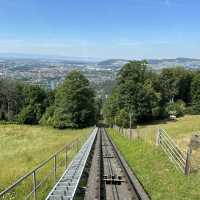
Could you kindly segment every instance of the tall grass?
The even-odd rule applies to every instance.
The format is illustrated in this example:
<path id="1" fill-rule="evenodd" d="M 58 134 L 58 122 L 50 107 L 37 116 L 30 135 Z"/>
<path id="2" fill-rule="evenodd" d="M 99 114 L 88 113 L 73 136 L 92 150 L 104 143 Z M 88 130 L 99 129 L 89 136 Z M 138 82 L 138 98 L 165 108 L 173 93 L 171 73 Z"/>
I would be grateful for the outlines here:
<path id="1" fill-rule="evenodd" d="M 68 144 L 77 139 L 88 135 L 91 129 L 73 130 L 58 130 L 47 127 L 36 126 L 6 125 L 0 125 L 0 191 L 4 189 L 9 185 L 29 171 L 33 169 L 37 165 L 48 158 L 52 154 L 54 153 L 66 144 Z M 27 194 L 32 187 L 32 177 L 30 177 L 30 180 L 23 181 L 21 185 L 11 194 L 6 199 L 23 199 L 24 195 L 23 192 Z M 49 173 L 51 172 L 53 164 L 51 161 L 46 166 L 39 171 L 37 177 L 38 182 Z M 44 191 L 48 191 L 52 186 L 54 182 L 51 177 L 47 181 L 44 186 L 38 194 L 40 196 L 39 199 L 43 199 L 45 194 L 46 195 Z M 65 163 L 60 161 L 63 161 L 64 155 L 60 155 L 62 156 L 57 161 L 60 162 L 60 167 L 57 172 L 57 177 L 58 179 L 63 172 L 65 167 Z M 70 161 L 76 152 L 76 148 L 75 148 L 68 152 L 68 161 Z"/>
<path id="2" fill-rule="evenodd" d="M 200 171 L 191 173 L 189 177 L 187 177 L 180 172 L 176 170 L 175 166 L 170 162 L 168 158 L 163 151 L 159 147 L 155 146 L 155 142 L 156 130 L 159 126 L 166 129 L 169 134 L 180 144 L 184 150 L 188 146 L 183 142 L 189 139 L 194 133 L 200 130 L 200 116 L 187 116 L 178 119 L 176 122 L 157 122 L 153 124 L 140 125 L 137 130 L 138 139 L 130 141 L 127 137 L 124 137 L 116 132 L 115 130 L 109 128 L 109 133 L 125 158 L 128 162 L 130 166 L 134 171 L 137 175 L 147 191 L 150 195 L 153 200 L 200 200 Z"/>

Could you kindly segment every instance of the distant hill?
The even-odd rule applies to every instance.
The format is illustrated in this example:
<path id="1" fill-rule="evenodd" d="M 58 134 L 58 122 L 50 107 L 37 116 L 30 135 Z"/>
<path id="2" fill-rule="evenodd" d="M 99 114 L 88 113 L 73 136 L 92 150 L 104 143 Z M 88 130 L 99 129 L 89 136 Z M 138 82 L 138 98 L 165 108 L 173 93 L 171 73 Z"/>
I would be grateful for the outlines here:
<path id="1" fill-rule="evenodd" d="M 110 59 L 108 60 L 102 61 L 97 64 L 100 66 L 105 66 L 108 65 L 106 66 L 119 65 L 123 65 L 127 63 L 128 61 L 129 60 L 119 59 Z"/>
<path id="2" fill-rule="evenodd" d="M 154 69 L 160 69 L 168 67 L 181 66 L 188 68 L 195 69 L 200 69 L 200 59 L 186 58 L 176 58 L 174 59 L 148 59 L 149 66 L 150 66 Z M 122 59 L 110 59 L 108 60 L 102 61 L 98 63 L 98 67 L 99 66 L 103 68 L 107 68 L 116 69 L 120 68 L 125 64 L 129 61 L 128 60 Z"/>
<path id="3" fill-rule="evenodd" d="M 178 58 L 174 59 L 152 59 L 148 60 L 149 65 L 153 68 L 158 69 L 164 68 L 167 67 L 182 66 L 187 68 L 196 69 L 200 69 L 200 59 L 186 58 Z"/>

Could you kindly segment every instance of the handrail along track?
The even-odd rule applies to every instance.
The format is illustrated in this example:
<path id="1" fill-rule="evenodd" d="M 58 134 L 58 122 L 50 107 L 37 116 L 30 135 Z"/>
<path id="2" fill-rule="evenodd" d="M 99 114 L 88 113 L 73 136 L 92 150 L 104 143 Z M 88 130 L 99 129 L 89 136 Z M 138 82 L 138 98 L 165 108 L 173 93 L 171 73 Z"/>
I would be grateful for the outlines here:
<path id="1" fill-rule="evenodd" d="M 60 151 L 55 154 L 47 160 L 34 170 L 29 173 L 25 176 L 21 178 L 18 182 L 14 184 L 6 190 L 0 193 L 0 197 L 3 197 L 6 193 L 14 188 L 18 184 L 28 177 L 32 175 L 33 179 L 34 190 L 24 199 L 28 199 L 32 196 L 34 200 L 41 199 L 37 197 L 37 188 L 39 187 L 36 183 L 36 171 L 40 169 L 40 167 L 52 160 L 54 163 L 53 171 L 55 184 L 53 188 L 47 196 L 45 200 L 71 200 L 76 198 L 79 185 L 86 170 L 86 164 L 91 162 L 87 162 L 94 149 L 94 153 L 92 159 L 91 165 L 89 171 L 89 178 L 87 181 L 88 185 L 85 192 L 85 200 L 89 200 L 93 199 L 98 200 L 102 199 L 103 200 L 127 200 L 131 199 L 140 200 L 148 200 L 150 199 L 148 195 L 144 190 L 141 184 L 131 170 L 106 132 L 105 128 L 94 128 L 91 134 L 84 144 L 81 149 L 75 157 L 71 162 L 57 183 L 56 180 L 56 170 L 57 156 Z M 67 150 L 68 146 L 64 147 L 64 149 L 66 151 L 65 162 L 67 167 Z M 61 148 L 61 153 L 63 150 Z"/>
<path id="2" fill-rule="evenodd" d="M 85 167 L 87 161 L 93 145 L 97 134 L 98 128 L 95 128 L 92 133 L 76 156 L 72 161 L 66 171 L 65 171 L 60 179 L 49 194 L 46 199 L 47 200 L 72 200 L 74 197 L 76 193 L 79 183 Z"/>
<path id="3" fill-rule="evenodd" d="M 20 195 L 20 199 L 29 200 L 27 199 L 32 199 L 37 200 L 41 199 L 40 194 L 41 196 L 40 192 L 46 192 L 46 188 L 45 184 L 49 181 L 48 180 L 53 179 L 50 184 L 54 183 L 54 185 L 57 181 L 57 178 L 60 174 L 61 170 L 66 170 L 72 155 L 77 152 L 83 141 L 85 141 L 85 136 L 80 138 L 83 138 L 81 139 L 77 139 L 70 144 L 67 144 L 64 146 L 59 150 L 48 158 L 48 159 L 44 161 L 34 169 L 29 172 L 20 178 L 15 182 L 4 190 L 0 192 L 0 200 L 13 198 L 15 199 L 19 199 L 19 195 Z M 45 174 L 41 174 L 42 171 L 43 173 L 45 168 Z M 23 189 L 23 196 L 21 193 Z M 25 188 L 22 186 L 26 185 L 26 187 Z M 41 186 L 45 186 L 44 188 Z M 45 191 L 42 190 L 45 189 Z"/>

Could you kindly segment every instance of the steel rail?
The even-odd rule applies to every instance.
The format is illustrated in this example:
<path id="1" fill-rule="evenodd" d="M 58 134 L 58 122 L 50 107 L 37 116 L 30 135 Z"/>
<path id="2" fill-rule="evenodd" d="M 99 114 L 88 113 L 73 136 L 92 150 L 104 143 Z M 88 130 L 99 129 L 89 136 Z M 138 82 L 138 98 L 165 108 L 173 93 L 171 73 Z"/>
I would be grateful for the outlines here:
<path id="1" fill-rule="evenodd" d="M 125 173 L 126 178 L 134 192 L 135 192 L 138 199 L 141 200 L 149 200 L 151 199 L 148 194 L 144 189 L 143 186 L 137 177 L 134 173 L 135 172 L 131 170 L 126 161 L 123 157 L 120 152 L 116 146 L 112 141 L 110 137 L 106 132 L 106 130 L 105 129 L 105 134 L 106 134 L 108 139 L 110 143 L 113 148 L 113 150 L 122 168 L 124 173 Z"/>
<path id="2" fill-rule="evenodd" d="M 112 188 L 112 192 L 113 198 L 114 200 L 116 199 L 115 197 L 115 193 L 116 195 L 118 200 L 120 199 L 119 196 L 119 194 L 117 186 L 114 184 L 112 184 L 111 186 Z M 107 160 L 109 169 L 109 173 L 111 176 L 116 175 L 112 172 L 114 172 L 113 167 L 111 163 L 111 160 L 108 158 Z M 107 144 L 110 143 L 109 139 L 107 137 L 106 133 L 102 134 L 105 136 L 103 136 L 104 138 L 104 142 Z M 107 145 L 106 144 L 105 148 L 106 155 L 109 155 L 109 153 Z"/>
<path id="3" fill-rule="evenodd" d="M 103 171 L 102 167 L 102 163 L 101 159 L 102 159 L 101 155 L 102 153 L 101 138 L 100 129 L 98 129 L 97 137 L 96 139 L 92 157 L 91 164 L 89 171 L 89 175 L 88 177 L 87 184 L 85 192 L 84 200 L 100 200 L 101 198 L 102 193 L 101 192 L 101 179 Z"/>

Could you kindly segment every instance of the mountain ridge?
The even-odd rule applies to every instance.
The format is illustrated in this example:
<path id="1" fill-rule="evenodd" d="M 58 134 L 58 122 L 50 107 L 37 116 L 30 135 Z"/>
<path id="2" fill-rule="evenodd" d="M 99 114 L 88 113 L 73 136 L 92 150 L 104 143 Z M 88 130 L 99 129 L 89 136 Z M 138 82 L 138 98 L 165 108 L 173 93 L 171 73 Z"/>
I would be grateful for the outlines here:
<path id="1" fill-rule="evenodd" d="M 175 58 L 169 59 L 171 58 L 155 59 L 145 59 L 152 68 L 160 69 L 161 68 L 167 67 L 182 66 L 188 68 L 200 68 L 200 59 L 194 58 L 190 58 L 178 57 L 180 58 Z M 98 63 L 98 66 L 105 66 L 113 68 L 114 67 L 121 67 L 129 61 L 128 59 L 107 59 L 109 60 L 105 60 Z"/>

